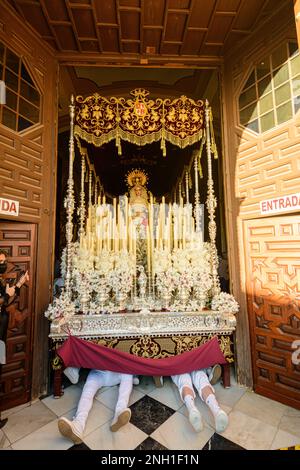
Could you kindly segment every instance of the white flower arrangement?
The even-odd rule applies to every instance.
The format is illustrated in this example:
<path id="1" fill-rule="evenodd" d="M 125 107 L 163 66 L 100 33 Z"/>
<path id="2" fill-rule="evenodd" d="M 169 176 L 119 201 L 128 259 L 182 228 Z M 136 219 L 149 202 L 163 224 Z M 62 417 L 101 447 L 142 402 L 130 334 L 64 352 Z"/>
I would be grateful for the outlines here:
<path id="1" fill-rule="evenodd" d="M 99 255 L 95 257 L 94 262 L 95 260 L 95 270 L 97 270 L 99 274 L 104 275 L 102 276 L 107 276 L 114 266 L 114 258 L 111 253 L 107 250 L 103 250 Z"/>
<path id="2" fill-rule="evenodd" d="M 54 298 L 53 304 L 50 304 L 44 314 L 47 319 L 51 321 L 55 320 L 59 320 L 59 323 L 64 323 L 68 321 L 75 313 L 75 305 L 66 295 L 64 290 L 60 296 L 61 297 Z"/>
<path id="3" fill-rule="evenodd" d="M 161 293 L 165 291 L 169 291 L 172 292 L 176 287 L 178 285 L 178 281 L 179 277 L 178 273 L 174 268 L 170 267 L 165 271 L 162 272 L 157 275 L 156 280 L 156 285 L 159 292 Z"/>
<path id="4" fill-rule="evenodd" d="M 173 307 L 178 304 L 181 309 L 193 307 L 198 303 L 198 308 L 203 308 L 203 304 L 208 300 L 208 295 L 213 283 L 211 272 L 209 244 L 205 243 L 198 243 L 193 246 L 189 245 L 186 249 L 175 249 L 170 257 L 165 250 L 155 250 L 154 255 L 154 272 L 156 276 L 156 285 L 160 295 L 167 290 L 175 294 Z M 194 302 L 191 306 L 191 299 L 188 298 L 193 291 Z"/>
<path id="5" fill-rule="evenodd" d="M 133 286 L 133 280 L 135 273 L 135 264 L 133 256 L 124 250 L 119 253 L 115 255 L 114 264 L 115 267 L 109 273 L 107 277 L 107 284 L 117 295 L 121 295 L 126 296 Z"/>
<path id="6" fill-rule="evenodd" d="M 167 271 L 172 265 L 172 261 L 171 256 L 170 256 L 168 251 L 163 249 L 157 249 L 157 247 L 154 251 L 153 256 L 153 268 L 154 274 L 159 274 Z"/>
<path id="7" fill-rule="evenodd" d="M 232 295 L 224 292 L 222 292 L 213 297 L 211 304 L 211 309 L 213 310 L 231 313 L 236 314 L 239 310 L 239 305 Z"/>
<path id="8" fill-rule="evenodd" d="M 172 254 L 171 258 L 174 269 L 179 273 L 184 273 L 188 271 L 190 266 L 190 255 L 189 250 L 181 249 L 179 250 L 175 250 Z"/>
<path id="9" fill-rule="evenodd" d="M 81 247 L 77 247 L 77 248 L 74 253 L 73 258 L 73 269 L 76 270 L 81 273 L 89 271 L 94 269 L 94 255 L 88 249 Z"/>

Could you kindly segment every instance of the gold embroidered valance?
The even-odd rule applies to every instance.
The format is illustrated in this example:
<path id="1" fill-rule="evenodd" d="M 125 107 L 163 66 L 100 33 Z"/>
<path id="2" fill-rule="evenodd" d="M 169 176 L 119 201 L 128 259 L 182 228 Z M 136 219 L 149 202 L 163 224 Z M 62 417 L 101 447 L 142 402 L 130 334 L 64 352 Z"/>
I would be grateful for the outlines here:
<path id="1" fill-rule="evenodd" d="M 97 147 L 115 139 L 119 154 L 121 154 L 121 139 L 125 140 L 138 145 L 145 145 L 160 140 L 164 156 L 166 152 L 165 140 L 182 148 L 201 140 L 205 125 L 204 120 L 205 102 L 201 100 L 196 101 L 185 96 L 173 100 L 158 98 L 154 100 L 148 98 L 149 92 L 140 88 L 131 91 L 132 98 L 127 99 L 114 97 L 104 98 L 97 93 L 86 98 L 76 96 L 75 121 L 74 134 Z"/>

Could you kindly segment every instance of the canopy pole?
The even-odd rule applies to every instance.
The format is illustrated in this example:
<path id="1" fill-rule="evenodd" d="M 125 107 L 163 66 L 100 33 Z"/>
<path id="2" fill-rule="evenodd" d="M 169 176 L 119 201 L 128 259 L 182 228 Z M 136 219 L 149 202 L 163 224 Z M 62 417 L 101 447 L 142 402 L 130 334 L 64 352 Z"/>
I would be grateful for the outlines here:
<path id="1" fill-rule="evenodd" d="M 189 204 L 189 173 L 187 170 L 185 173 L 185 180 L 186 192 L 185 190 L 186 194 L 186 204 Z"/>
<path id="2" fill-rule="evenodd" d="M 85 190 L 84 186 L 85 182 L 85 170 L 86 172 L 85 157 L 83 150 L 81 153 L 81 181 L 80 202 L 80 207 L 78 208 L 79 222 L 79 227 L 78 236 L 80 242 L 84 234 L 85 209 Z"/>
<path id="3" fill-rule="evenodd" d="M 217 204 L 217 200 L 214 193 L 214 185 L 212 171 L 211 145 L 210 130 L 211 114 L 211 110 L 208 100 L 206 100 L 205 105 L 205 114 L 206 136 L 206 144 L 207 156 L 208 168 L 207 191 L 207 197 L 206 204 L 208 212 L 209 221 L 208 226 L 211 250 L 211 271 L 213 279 L 213 284 L 212 291 L 213 295 L 217 295 L 220 291 L 220 285 L 218 273 L 218 257 L 216 245 L 216 232 L 215 211 Z"/>
<path id="4" fill-rule="evenodd" d="M 196 229 L 196 232 L 199 233 L 201 228 L 200 225 L 200 201 L 199 186 L 199 182 L 198 177 L 199 179 L 198 162 L 198 154 L 199 153 L 195 152 L 194 161 L 194 167 L 195 187 L 195 197 L 194 195 L 195 200 L 194 213 Z"/>
<path id="5" fill-rule="evenodd" d="M 72 94 L 71 98 L 71 102 L 69 106 L 70 114 L 70 127 L 69 150 L 69 173 L 67 185 L 67 195 L 64 201 L 64 206 L 66 210 L 67 217 L 66 230 L 66 265 L 65 288 L 65 292 L 67 297 L 71 300 L 71 265 L 72 249 L 71 247 L 73 239 L 73 223 L 74 201 L 74 190 L 73 169 L 73 165 L 75 153 L 74 150 L 74 122 L 75 112 L 74 97 Z"/>

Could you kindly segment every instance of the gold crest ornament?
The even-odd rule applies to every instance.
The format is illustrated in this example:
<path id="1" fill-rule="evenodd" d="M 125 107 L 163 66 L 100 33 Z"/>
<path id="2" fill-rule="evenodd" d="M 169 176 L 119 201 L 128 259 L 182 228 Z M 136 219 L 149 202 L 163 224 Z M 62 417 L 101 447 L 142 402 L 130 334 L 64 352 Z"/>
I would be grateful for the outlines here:
<path id="1" fill-rule="evenodd" d="M 146 173 L 143 170 L 139 169 L 134 169 L 127 173 L 125 180 L 126 182 L 128 187 L 132 187 L 137 185 L 138 184 L 145 187 L 148 181 L 148 177 Z"/>

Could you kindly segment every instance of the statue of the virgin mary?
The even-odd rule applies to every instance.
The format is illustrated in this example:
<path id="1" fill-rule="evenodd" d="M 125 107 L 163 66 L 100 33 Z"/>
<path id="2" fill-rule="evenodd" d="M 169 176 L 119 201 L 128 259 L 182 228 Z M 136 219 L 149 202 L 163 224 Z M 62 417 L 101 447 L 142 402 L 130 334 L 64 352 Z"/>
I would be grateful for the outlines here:
<path id="1" fill-rule="evenodd" d="M 148 215 L 148 199 L 149 201 L 148 192 L 146 187 L 147 181 L 147 176 L 145 172 L 139 169 L 134 169 L 127 174 L 126 179 L 129 190 L 129 205 L 131 218 L 136 228 L 137 246 L 137 264 L 146 267 L 147 259 L 147 237 Z"/>
<path id="2" fill-rule="evenodd" d="M 136 226 L 140 236 L 142 236 L 146 232 L 146 228 L 148 224 L 148 192 L 146 188 L 147 180 L 147 176 L 144 171 L 139 169 L 135 169 L 128 173 L 126 178 L 129 189 L 129 203 L 131 212 L 131 216 Z"/>

